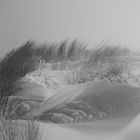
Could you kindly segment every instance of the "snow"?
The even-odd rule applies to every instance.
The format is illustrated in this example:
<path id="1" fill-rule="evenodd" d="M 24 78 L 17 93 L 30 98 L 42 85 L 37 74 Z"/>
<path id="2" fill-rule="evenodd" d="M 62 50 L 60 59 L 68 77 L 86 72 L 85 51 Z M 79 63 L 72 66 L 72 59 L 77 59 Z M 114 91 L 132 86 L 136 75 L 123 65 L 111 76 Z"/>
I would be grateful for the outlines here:
<path id="1" fill-rule="evenodd" d="M 127 80 L 127 83 L 123 83 L 111 82 L 107 79 L 101 79 L 103 80 L 96 79 L 84 83 L 78 84 L 68 84 L 65 77 L 68 75 L 72 76 L 71 71 L 60 71 L 44 70 L 36 71 L 24 77 L 25 84 L 23 84 L 23 89 L 16 94 L 19 96 L 26 97 L 31 99 L 36 98 L 40 99 L 42 101 L 36 103 L 25 116 L 22 117 L 25 119 L 30 119 L 34 117 L 42 114 L 45 112 L 51 112 L 51 110 L 57 111 L 59 108 L 61 112 L 57 114 L 58 118 L 62 116 L 67 119 L 71 119 L 72 123 L 74 117 L 64 116 L 65 112 L 62 112 L 68 107 L 67 104 L 74 105 L 74 103 L 81 101 L 84 103 L 89 102 L 88 106 L 93 107 L 92 101 L 97 108 L 103 110 L 106 118 L 94 120 L 92 116 L 93 121 L 89 120 L 91 119 L 86 118 L 88 122 L 73 123 L 67 124 L 68 123 L 62 124 L 42 123 L 40 124 L 41 132 L 43 136 L 42 140 L 104 140 L 137 140 L 140 136 L 140 117 L 135 117 L 139 114 L 140 108 L 140 89 L 138 81 L 136 80 L 136 76 L 129 76 L 125 73 L 124 76 Z M 98 111 L 96 115 L 99 115 Z"/>
<path id="2" fill-rule="evenodd" d="M 140 118 L 139 116 L 135 118 L 134 121 L 132 117 L 123 118 L 119 119 L 115 119 L 99 121 L 86 123 L 70 124 L 65 124 L 61 125 L 55 124 L 41 124 L 40 126 L 42 131 L 41 131 L 43 135 L 42 140 L 51 140 L 139 140 L 140 134 Z"/>

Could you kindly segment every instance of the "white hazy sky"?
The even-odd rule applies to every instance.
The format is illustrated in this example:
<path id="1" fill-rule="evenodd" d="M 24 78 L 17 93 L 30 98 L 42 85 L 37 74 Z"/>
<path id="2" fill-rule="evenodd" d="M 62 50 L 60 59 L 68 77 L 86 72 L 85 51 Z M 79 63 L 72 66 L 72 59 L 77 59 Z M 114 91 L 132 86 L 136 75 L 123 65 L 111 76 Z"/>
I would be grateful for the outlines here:
<path id="1" fill-rule="evenodd" d="M 2 55 L 14 47 L 18 47 L 24 42 L 31 39 L 39 41 L 48 41 L 50 42 L 55 41 L 60 41 L 66 39 L 73 39 L 77 38 L 82 41 L 88 42 L 88 43 L 93 45 L 102 41 L 111 42 L 115 44 L 119 44 L 127 46 L 131 46 L 132 48 L 136 48 L 140 47 L 140 0 L 0 0 L 0 55 Z"/>

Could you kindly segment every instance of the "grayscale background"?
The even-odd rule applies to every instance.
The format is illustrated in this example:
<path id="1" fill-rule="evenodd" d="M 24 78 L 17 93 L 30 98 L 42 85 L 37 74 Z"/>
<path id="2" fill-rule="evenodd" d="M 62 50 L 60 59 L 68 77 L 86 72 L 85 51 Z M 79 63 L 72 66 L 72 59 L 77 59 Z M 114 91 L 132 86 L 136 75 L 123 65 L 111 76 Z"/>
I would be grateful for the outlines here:
<path id="1" fill-rule="evenodd" d="M 4 55 L 7 51 L 11 50 L 11 48 L 20 46 L 25 41 L 30 39 L 40 41 L 59 41 L 67 39 L 74 39 L 76 38 L 82 41 L 88 42 L 91 46 L 99 43 L 103 41 L 111 43 L 118 45 L 126 46 L 134 48 L 138 48 L 140 45 L 140 0 L 0 0 L 0 55 Z"/>

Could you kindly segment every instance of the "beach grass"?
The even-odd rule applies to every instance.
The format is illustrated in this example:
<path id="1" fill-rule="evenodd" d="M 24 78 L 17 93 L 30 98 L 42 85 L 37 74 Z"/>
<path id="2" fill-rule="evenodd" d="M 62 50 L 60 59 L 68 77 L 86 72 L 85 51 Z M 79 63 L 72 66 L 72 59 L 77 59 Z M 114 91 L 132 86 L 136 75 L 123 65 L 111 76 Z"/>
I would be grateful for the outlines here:
<path id="1" fill-rule="evenodd" d="M 118 76 L 129 71 L 129 63 L 131 58 L 129 57 L 131 54 L 130 50 L 116 46 L 112 46 L 106 45 L 98 47 L 95 47 L 91 49 L 87 49 L 87 44 L 78 42 L 77 39 L 69 43 L 67 40 L 59 43 L 53 44 L 38 44 L 34 41 L 28 41 L 16 49 L 14 49 L 8 53 L 2 58 L 0 60 L 0 106 L 1 110 L 0 119 L 1 140 L 40 140 L 40 136 L 38 123 L 34 120 L 26 121 L 26 123 L 22 123 L 18 120 L 12 120 L 12 114 L 17 106 L 17 104 L 10 105 L 10 110 L 9 107 L 9 97 L 14 96 L 18 91 L 22 90 L 22 84 L 24 84 L 21 79 L 32 72 L 42 67 L 47 69 L 51 64 L 50 70 L 55 71 L 53 70 L 66 71 L 68 70 L 72 72 L 64 77 L 66 78 L 67 84 L 77 84 L 84 83 L 88 81 L 92 81 L 96 78 L 107 78 L 111 76 Z"/>

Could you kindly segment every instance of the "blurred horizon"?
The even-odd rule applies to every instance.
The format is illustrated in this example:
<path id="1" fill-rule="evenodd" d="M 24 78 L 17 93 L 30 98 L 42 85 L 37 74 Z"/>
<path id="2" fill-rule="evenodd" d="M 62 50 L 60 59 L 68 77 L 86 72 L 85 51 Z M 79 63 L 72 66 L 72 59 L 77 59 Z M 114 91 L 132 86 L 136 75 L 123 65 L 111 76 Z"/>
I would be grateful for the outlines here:
<path id="1" fill-rule="evenodd" d="M 100 44 L 101 42 L 106 43 L 123 46 L 129 47 L 133 49 L 138 49 L 140 45 L 139 37 L 140 35 L 140 27 L 139 29 L 140 21 L 140 9 L 139 7 L 140 1 L 136 0 L 117 0 L 119 1 L 111 0 L 58 0 L 23 0 L 0 0 L 0 56 L 3 56 L 9 51 L 13 48 L 16 48 L 20 46 L 28 40 L 35 40 L 41 42 L 49 41 L 50 42 L 59 42 L 68 39 L 72 40 L 77 39 L 82 42 L 88 43 L 90 47 Z"/>

